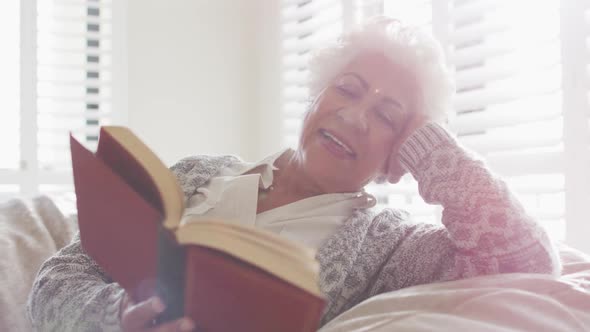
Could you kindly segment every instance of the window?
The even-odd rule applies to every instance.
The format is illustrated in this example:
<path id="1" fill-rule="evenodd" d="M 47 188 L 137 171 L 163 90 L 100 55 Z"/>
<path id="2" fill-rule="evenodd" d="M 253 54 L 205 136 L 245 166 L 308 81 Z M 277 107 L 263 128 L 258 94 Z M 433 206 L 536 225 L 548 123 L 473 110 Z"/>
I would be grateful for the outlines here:
<path id="1" fill-rule="evenodd" d="M 455 77 L 457 88 L 453 112 L 448 123 L 462 144 L 484 156 L 493 170 L 503 176 L 529 212 L 556 238 L 588 250 L 581 234 L 590 234 L 587 218 L 590 204 L 590 121 L 588 81 L 589 65 L 587 53 L 590 42 L 590 9 L 584 0 L 552 0 L 540 2 L 529 0 L 506 1 L 478 0 L 415 1 L 403 0 L 373 1 L 369 0 L 338 0 L 344 30 L 372 15 L 381 13 L 398 18 L 407 24 L 431 30 L 446 51 L 448 64 Z M 415 181 L 407 176 L 396 186 L 371 186 L 371 190 L 377 193 L 381 204 L 402 207 L 412 213 L 418 221 L 435 221 L 440 219 L 440 208 L 426 205 L 418 195 Z"/>
<path id="2" fill-rule="evenodd" d="M 1 153 L 0 160 L 0 199 L 19 193 L 19 185 L 13 181 L 15 170 L 19 168 L 20 152 L 20 137 L 19 133 L 20 121 L 19 115 L 20 101 L 20 65 L 19 56 L 20 34 L 16 33 L 20 30 L 19 0 L 8 0 L 0 2 L 0 38 L 3 42 L 3 50 L 0 54 L 0 94 L 2 119 L 0 123 L 0 149 Z"/>
<path id="3" fill-rule="evenodd" d="M 559 32 L 559 1 L 534 2 L 535 14 L 524 20 L 522 16 L 533 3 L 525 0 L 507 2 L 483 2 L 455 1 L 450 4 L 448 42 L 449 59 L 454 70 L 457 89 L 455 104 L 456 115 L 450 124 L 463 144 L 483 155 L 494 170 L 503 175 L 527 210 L 531 213 L 557 238 L 564 239 L 565 235 L 564 219 L 565 207 L 563 157 L 562 66 Z"/>
<path id="4" fill-rule="evenodd" d="M 68 133 L 73 134 L 90 148 L 95 148 L 100 125 L 108 124 L 112 117 L 112 64 L 113 49 L 112 0 L 9 0 L 2 3 L 2 32 L 8 42 L 7 52 L 3 52 L 0 64 L 9 75 L 0 77 L 2 108 L 8 111 L 3 113 L 0 131 L 2 154 L 0 161 L 1 194 L 5 197 L 11 197 L 17 194 L 28 196 L 40 193 L 49 195 L 67 212 L 74 212 L 74 198 L 70 162 Z"/>
<path id="5" fill-rule="evenodd" d="M 283 114 L 282 132 L 285 133 L 284 142 L 286 146 L 295 146 L 299 135 L 301 122 L 309 101 L 308 96 L 307 82 L 309 74 L 307 63 L 311 50 L 326 42 L 333 41 L 342 32 L 343 10 L 339 0 L 291 0 L 284 2 L 281 10 L 282 28 L 282 86 Z"/>

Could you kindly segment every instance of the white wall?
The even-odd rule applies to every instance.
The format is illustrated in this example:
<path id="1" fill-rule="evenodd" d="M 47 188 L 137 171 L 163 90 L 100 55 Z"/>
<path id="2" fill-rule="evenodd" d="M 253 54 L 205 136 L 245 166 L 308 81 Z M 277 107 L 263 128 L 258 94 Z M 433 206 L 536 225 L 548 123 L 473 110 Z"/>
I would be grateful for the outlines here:
<path id="1" fill-rule="evenodd" d="M 256 159 L 262 158 L 283 148 L 281 118 L 280 114 L 281 108 L 281 58 L 280 53 L 281 45 L 280 0 L 257 0 L 251 2 L 259 4 L 256 11 L 257 23 L 257 43 L 258 47 L 257 62 L 258 81 L 257 102 L 256 106 L 259 113 L 259 126 Z"/>
<path id="2" fill-rule="evenodd" d="M 259 55 L 264 53 L 267 60 L 272 58 L 272 52 L 261 51 L 267 32 L 260 34 L 266 23 L 261 21 L 259 16 L 264 12 L 269 17 L 278 15 L 264 10 L 266 5 L 277 1 L 214 0 L 129 0 L 127 4 L 126 13 L 127 42 L 125 46 L 127 53 L 127 99 L 121 105 L 127 104 L 127 124 L 143 139 L 169 164 L 184 156 L 192 154 L 237 154 L 248 160 L 257 159 L 261 154 L 259 147 L 261 139 L 259 135 L 259 88 L 263 58 Z M 271 86 L 271 79 L 267 77 L 266 84 Z"/>

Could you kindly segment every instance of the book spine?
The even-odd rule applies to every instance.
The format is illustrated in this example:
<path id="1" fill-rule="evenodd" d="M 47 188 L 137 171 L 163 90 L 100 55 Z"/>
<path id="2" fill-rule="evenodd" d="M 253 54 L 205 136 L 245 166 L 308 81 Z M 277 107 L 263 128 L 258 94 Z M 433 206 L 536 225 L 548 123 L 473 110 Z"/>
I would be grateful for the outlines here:
<path id="1" fill-rule="evenodd" d="M 157 322 L 163 322 L 170 321 L 184 316 L 184 300 L 185 282 L 186 260 L 186 249 L 178 244 L 174 235 L 161 224 L 158 227 L 158 254 L 157 269 L 156 292 L 165 304 L 167 309 L 158 317 Z"/>

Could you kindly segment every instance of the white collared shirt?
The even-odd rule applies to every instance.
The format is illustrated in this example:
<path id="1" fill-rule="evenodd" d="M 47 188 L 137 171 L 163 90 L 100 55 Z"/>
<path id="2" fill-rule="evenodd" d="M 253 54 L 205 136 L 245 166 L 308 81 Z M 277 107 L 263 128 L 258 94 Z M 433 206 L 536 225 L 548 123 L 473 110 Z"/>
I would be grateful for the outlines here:
<path id="1" fill-rule="evenodd" d="M 278 169 L 273 165 L 277 158 L 286 151 L 282 151 L 264 159 L 257 163 L 238 163 L 224 169 L 203 186 L 198 189 L 196 194 L 190 198 L 185 211 L 182 223 L 197 222 L 201 220 L 217 220 L 262 228 L 315 249 L 317 249 L 323 240 L 335 231 L 352 213 L 354 209 L 368 207 L 367 197 L 362 193 L 338 193 L 324 194 L 307 198 L 268 210 L 257 214 L 258 197 L 259 189 L 268 189 L 273 182 L 273 171 Z M 258 167 L 260 173 L 244 174 Z"/>

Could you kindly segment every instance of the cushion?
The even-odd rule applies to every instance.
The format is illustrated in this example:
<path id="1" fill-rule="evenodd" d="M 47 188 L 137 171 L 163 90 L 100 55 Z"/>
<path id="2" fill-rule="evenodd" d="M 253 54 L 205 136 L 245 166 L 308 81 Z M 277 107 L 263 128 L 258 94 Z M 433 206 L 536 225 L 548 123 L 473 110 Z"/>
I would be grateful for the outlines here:
<path id="1" fill-rule="evenodd" d="M 27 331 L 32 330 L 26 315 L 26 303 L 29 292 L 38 270 L 43 261 L 52 255 L 70 241 L 77 229 L 77 224 L 74 218 L 66 218 L 49 198 L 44 196 L 31 199 L 14 199 L 0 204 L 0 268 L 0 279 L 2 283 L 0 289 L 0 331 Z"/>
<path id="2" fill-rule="evenodd" d="M 564 267 L 562 277 L 556 278 L 548 275 L 534 274 L 508 274 L 488 276 L 417 286 L 379 295 L 363 302 L 337 317 L 322 328 L 320 332 L 349 331 L 353 332 L 430 331 L 590 331 L 590 257 L 574 249 L 562 245 L 560 252 Z"/>

